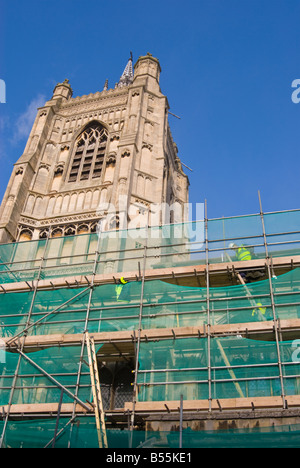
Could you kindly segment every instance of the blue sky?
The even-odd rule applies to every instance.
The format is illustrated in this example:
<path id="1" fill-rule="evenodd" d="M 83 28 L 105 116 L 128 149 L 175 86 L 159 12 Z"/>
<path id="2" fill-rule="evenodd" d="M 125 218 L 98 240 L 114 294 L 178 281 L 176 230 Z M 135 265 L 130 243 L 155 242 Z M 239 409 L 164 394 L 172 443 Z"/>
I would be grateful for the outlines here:
<path id="1" fill-rule="evenodd" d="M 13 164 L 22 154 L 37 108 L 50 98 L 55 84 L 69 78 L 75 96 L 101 91 L 107 78 L 111 88 L 118 81 L 132 50 L 135 63 L 139 56 L 149 52 L 159 59 L 162 69 L 160 85 L 163 93 L 167 95 L 171 112 L 180 116 L 180 120 L 170 115 L 170 126 L 182 160 L 193 172 L 186 170 L 190 180 L 190 199 L 192 203 L 207 201 L 209 218 L 253 213 L 259 210 L 257 191 L 261 191 L 264 212 L 299 208 L 299 161 L 300 105 L 292 102 L 292 81 L 300 78 L 300 0 L 165 0 L 146 2 L 135 0 L 63 0 L 0 0 L 0 78 L 5 80 L 7 88 L 7 103 L 0 105 L 0 198 L 2 198 L 12 170 Z"/>

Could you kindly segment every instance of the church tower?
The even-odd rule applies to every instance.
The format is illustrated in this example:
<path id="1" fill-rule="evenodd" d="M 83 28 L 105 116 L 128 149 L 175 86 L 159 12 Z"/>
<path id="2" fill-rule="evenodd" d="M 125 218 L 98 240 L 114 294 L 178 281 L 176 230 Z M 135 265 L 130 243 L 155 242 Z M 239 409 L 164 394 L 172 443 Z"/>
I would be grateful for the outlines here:
<path id="1" fill-rule="evenodd" d="M 158 60 L 149 53 L 138 59 L 134 67 L 131 56 L 118 83 L 110 90 L 106 81 L 102 92 L 73 98 L 72 89 L 68 80 L 56 85 L 52 97 L 38 112 L 23 154 L 15 164 L 0 210 L 0 243 L 44 238 L 49 229 L 52 237 L 94 232 L 104 212 L 112 206 L 116 207 L 117 218 L 110 227 L 119 227 L 118 215 L 124 210 L 129 228 L 134 222 L 134 218 L 143 208 L 148 209 L 151 205 L 176 206 L 173 210 L 163 209 L 155 220 L 156 224 L 184 221 L 185 213 L 184 206 L 188 201 L 188 178 L 183 172 L 177 149 L 172 137 L 168 121 L 168 100 L 161 92 L 159 83 L 161 68 Z M 125 205 L 120 206 L 120 199 L 125 200 Z"/>

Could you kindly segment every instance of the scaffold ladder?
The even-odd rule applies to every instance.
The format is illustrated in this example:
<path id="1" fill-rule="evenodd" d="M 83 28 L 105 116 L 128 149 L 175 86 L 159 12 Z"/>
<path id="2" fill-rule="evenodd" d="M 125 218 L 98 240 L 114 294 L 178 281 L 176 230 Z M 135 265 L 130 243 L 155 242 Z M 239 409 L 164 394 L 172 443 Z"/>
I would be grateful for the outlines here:
<path id="1" fill-rule="evenodd" d="M 86 332 L 85 335 L 88 357 L 91 380 L 94 407 L 95 409 L 95 415 L 99 446 L 101 448 L 108 448 L 106 428 L 105 420 L 105 416 L 103 408 L 99 375 L 98 370 L 96 353 L 95 349 L 94 338 L 89 336 L 88 332 Z"/>

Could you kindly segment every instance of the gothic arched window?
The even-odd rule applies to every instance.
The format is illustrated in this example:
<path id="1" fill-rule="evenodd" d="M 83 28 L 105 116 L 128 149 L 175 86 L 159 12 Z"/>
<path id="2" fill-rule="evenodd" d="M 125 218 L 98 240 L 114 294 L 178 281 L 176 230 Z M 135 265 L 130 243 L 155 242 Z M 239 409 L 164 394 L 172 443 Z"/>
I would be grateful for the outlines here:
<path id="1" fill-rule="evenodd" d="M 107 130 L 98 122 L 93 122 L 79 136 L 75 144 L 74 154 L 69 175 L 68 182 L 74 182 L 97 178 L 101 176 L 102 168 L 107 144 L 108 134 Z"/>

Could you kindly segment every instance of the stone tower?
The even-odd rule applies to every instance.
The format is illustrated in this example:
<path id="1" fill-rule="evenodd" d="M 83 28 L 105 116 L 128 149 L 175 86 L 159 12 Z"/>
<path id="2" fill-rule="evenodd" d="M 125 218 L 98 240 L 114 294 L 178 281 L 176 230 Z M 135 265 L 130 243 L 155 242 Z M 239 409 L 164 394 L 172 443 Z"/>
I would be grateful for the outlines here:
<path id="1" fill-rule="evenodd" d="M 129 228 L 140 208 L 163 204 L 176 206 L 174 210 L 162 210 L 155 222 L 159 224 L 182 221 L 185 215 L 184 204 L 188 202 L 188 178 L 183 172 L 176 145 L 173 141 L 168 122 L 168 100 L 161 92 L 159 82 L 161 68 L 158 60 L 148 53 L 137 60 L 134 70 L 131 56 L 119 81 L 112 90 L 106 81 L 103 91 L 75 98 L 68 80 L 56 85 L 51 99 L 38 109 L 36 118 L 23 154 L 15 164 L 0 210 L 0 243 L 44 238 L 49 229 L 53 237 L 93 232 L 106 207 L 115 205 L 117 213 L 127 210 L 127 219 Z M 127 206 L 119 206 L 119 200 L 123 197 Z M 118 226 L 118 218 L 114 226 Z"/>

